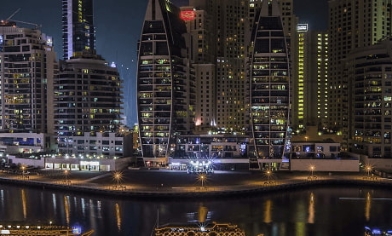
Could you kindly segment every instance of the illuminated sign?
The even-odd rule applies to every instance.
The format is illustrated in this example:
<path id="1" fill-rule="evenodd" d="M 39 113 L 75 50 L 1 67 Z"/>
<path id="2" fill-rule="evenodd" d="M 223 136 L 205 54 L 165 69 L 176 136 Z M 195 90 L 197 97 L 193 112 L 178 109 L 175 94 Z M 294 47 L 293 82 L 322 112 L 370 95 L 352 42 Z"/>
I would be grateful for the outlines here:
<path id="1" fill-rule="evenodd" d="M 181 10 L 180 17 L 181 19 L 185 21 L 190 21 L 195 19 L 196 15 L 196 13 L 192 10 L 183 10 L 182 12 Z"/>
<path id="2" fill-rule="evenodd" d="M 308 30 L 308 24 L 298 24 L 297 27 L 297 31 L 300 32 L 307 32 Z"/>
<path id="3" fill-rule="evenodd" d="M 80 164 L 83 165 L 87 165 L 98 166 L 99 164 L 99 162 L 95 161 L 80 161 Z"/>

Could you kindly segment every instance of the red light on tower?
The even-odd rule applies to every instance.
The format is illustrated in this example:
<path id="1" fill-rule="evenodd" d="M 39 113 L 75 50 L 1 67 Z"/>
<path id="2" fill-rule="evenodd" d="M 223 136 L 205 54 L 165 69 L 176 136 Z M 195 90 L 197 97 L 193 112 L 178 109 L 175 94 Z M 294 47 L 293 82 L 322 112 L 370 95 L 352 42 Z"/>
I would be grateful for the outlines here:
<path id="1" fill-rule="evenodd" d="M 192 10 L 183 10 L 182 12 L 181 10 L 180 17 L 181 19 L 185 21 L 190 21 L 195 19 L 195 15 L 196 16 L 194 11 Z"/>

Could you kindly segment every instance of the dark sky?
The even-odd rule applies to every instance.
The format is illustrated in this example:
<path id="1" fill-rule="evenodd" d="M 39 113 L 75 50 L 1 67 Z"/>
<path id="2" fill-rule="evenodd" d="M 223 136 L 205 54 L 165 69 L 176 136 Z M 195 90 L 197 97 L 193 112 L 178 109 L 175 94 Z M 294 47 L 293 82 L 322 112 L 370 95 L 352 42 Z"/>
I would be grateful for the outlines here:
<path id="1" fill-rule="evenodd" d="M 136 58 L 136 53 L 137 41 L 140 36 L 141 28 L 148 0 L 94 0 L 95 8 L 95 21 L 97 45 L 96 44 L 97 53 L 101 55 L 109 62 L 116 62 L 123 79 L 124 79 L 124 111 L 128 118 L 127 124 L 132 126 L 137 121 L 136 116 L 135 92 Z M 41 31 L 46 34 L 54 37 L 55 48 L 58 58 L 62 58 L 61 17 L 61 0 L 1 0 L 0 15 L 0 19 L 6 19 L 19 9 L 21 10 L 12 17 L 13 20 L 28 22 L 41 25 Z M 326 21 L 328 8 L 327 7 L 327 0 L 294 0 L 294 12 L 299 18 L 301 23 L 308 23 L 311 29 L 326 29 L 327 25 Z M 177 6 L 187 5 L 188 0 L 172 0 Z"/>

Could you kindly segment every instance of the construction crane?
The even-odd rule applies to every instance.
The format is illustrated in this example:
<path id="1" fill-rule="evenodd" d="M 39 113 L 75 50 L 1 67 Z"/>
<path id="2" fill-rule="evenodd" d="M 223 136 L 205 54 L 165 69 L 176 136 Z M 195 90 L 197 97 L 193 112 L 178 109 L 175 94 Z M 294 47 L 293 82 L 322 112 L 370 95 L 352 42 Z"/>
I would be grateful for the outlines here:
<path id="1" fill-rule="evenodd" d="M 19 9 L 18 9 L 5 20 L 7 22 L 11 21 L 14 22 L 25 24 L 32 25 L 36 28 L 33 29 L 39 29 L 43 26 L 35 23 L 34 23 L 22 21 L 12 19 L 12 17 L 18 13 L 21 9 L 20 7 Z"/>

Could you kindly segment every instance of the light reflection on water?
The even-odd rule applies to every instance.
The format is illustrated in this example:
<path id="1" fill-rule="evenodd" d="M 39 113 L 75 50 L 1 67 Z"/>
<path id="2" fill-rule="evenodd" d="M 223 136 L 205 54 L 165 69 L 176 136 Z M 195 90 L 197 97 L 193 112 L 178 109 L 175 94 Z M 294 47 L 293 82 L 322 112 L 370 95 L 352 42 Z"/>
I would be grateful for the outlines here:
<path id="1" fill-rule="evenodd" d="M 300 236 L 363 235 L 364 226 L 392 227 L 392 219 L 389 215 L 392 211 L 392 190 L 386 190 L 362 188 L 333 188 L 307 189 L 290 192 L 271 193 L 253 197 L 229 199 L 200 201 L 194 200 L 150 201 L 119 199 L 105 197 L 80 195 L 36 189 L 22 188 L 0 185 L 0 222 L 26 222 L 32 224 L 47 224 L 51 221 L 56 225 L 81 225 L 84 231 L 91 229 L 95 230 L 94 236 L 113 235 L 139 236 L 150 235 L 155 225 L 182 224 L 205 226 L 212 222 L 233 224 L 245 231 L 246 235 L 255 236 L 262 234 L 266 236 Z"/>

